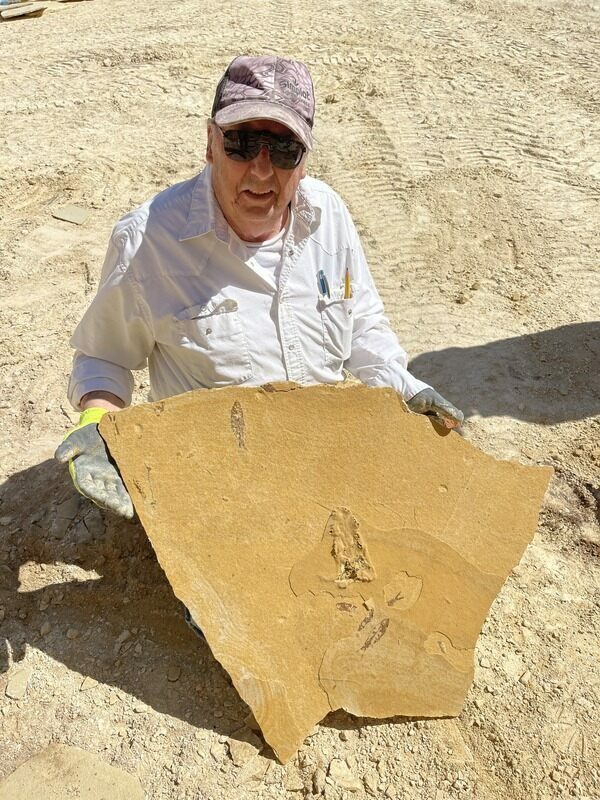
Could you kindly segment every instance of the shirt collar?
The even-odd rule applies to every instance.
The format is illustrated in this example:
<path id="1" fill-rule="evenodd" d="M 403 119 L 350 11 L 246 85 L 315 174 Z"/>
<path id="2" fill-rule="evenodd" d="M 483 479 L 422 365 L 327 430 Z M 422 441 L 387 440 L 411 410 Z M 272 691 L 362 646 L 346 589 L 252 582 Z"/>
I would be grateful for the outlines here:
<path id="1" fill-rule="evenodd" d="M 198 176 L 192 192 L 189 212 L 184 226 L 178 238 L 179 241 L 201 236 L 213 231 L 220 240 L 227 243 L 229 239 L 229 227 L 216 199 L 212 187 L 212 167 L 208 163 Z M 294 224 L 306 230 L 300 231 L 295 237 L 296 241 L 308 234 L 320 224 L 321 209 L 310 202 L 300 183 L 292 204 Z"/>

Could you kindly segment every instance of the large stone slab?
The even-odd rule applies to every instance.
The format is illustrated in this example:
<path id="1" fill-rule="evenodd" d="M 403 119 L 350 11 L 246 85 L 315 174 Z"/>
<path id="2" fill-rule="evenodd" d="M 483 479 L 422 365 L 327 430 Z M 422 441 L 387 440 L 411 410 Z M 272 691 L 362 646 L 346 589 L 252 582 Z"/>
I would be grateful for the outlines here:
<path id="1" fill-rule="evenodd" d="M 74 747 L 58 744 L 52 744 L 25 762 L 14 772 L 0 783 L 0 800 L 33 800 L 38 797 L 47 800 L 66 800 L 66 798 L 79 798 L 79 800 L 144 800 L 144 794 L 137 778 L 121 770 L 107 764 L 95 755 Z"/>
<path id="2" fill-rule="evenodd" d="M 199 391 L 105 416 L 99 428 L 118 464 L 142 522 L 176 595 L 186 604 L 244 700 L 250 705 L 265 737 L 282 762 L 290 758 L 317 721 L 340 706 L 355 715 L 383 718 L 398 715 L 431 717 L 459 715 L 473 676 L 473 650 L 489 607 L 535 531 L 538 512 L 552 470 L 499 461 L 477 450 L 454 432 L 439 429 L 427 417 L 412 415 L 394 391 L 354 385 L 302 387 L 284 385 Z"/>

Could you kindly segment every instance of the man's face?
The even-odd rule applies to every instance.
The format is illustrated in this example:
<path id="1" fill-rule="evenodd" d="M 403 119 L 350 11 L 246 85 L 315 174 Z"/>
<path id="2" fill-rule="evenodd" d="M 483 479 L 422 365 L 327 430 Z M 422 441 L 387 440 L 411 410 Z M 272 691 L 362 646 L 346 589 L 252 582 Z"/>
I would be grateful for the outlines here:
<path id="1" fill-rule="evenodd" d="M 214 123 L 208 122 L 207 160 L 212 166 L 212 184 L 217 201 L 228 223 L 242 240 L 250 242 L 266 241 L 276 235 L 286 224 L 288 206 L 295 194 L 299 183 L 305 174 L 305 155 L 297 167 L 290 170 L 273 167 L 268 148 L 264 146 L 254 159 L 244 162 L 231 159 L 224 152 L 222 133 Z M 228 127 L 227 130 L 244 130 L 267 131 L 277 135 L 295 136 L 288 128 L 276 122 L 268 120 L 254 120 Z"/>

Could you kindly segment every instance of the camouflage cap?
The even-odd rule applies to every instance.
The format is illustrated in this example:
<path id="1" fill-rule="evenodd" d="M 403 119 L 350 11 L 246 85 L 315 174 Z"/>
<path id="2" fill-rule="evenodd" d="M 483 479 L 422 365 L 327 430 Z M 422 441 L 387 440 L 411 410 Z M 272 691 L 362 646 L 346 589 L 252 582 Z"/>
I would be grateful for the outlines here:
<path id="1" fill-rule="evenodd" d="M 283 124 L 296 134 L 308 149 L 312 149 L 313 143 L 312 131 L 315 107 L 313 83 L 308 69 L 303 63 L 277 56 L 238 56 L 229 65 L 217 87 L 211 114 L 217 125 L 229 125 L 256 119 L 269 119 Z"/>

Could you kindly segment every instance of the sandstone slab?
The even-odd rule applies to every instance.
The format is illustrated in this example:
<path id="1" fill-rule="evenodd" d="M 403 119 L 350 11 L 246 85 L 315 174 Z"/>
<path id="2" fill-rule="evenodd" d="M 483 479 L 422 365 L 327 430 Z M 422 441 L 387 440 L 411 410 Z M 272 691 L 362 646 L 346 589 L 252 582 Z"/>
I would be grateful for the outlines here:
<path id="1" fill-rule="evenodd" d="M 354 385 L 343 387 L 282 385 L 198 391 L 104 416 L 99 428 L 119 466 L 140 518 L 177 597 L 185 603 L 279 758 L 288 761 L 318 720 L 339 707 L 359 716 L 386 717 L 397 715 L 431 717 L 459 715 L 472 679 L 474 646 L 492 601 L 533 535 L 551 470 L 498 461 L 476 449 L 454 432 L 440 429 L 425 417 L 411 414 L 394 391 Z"/>

